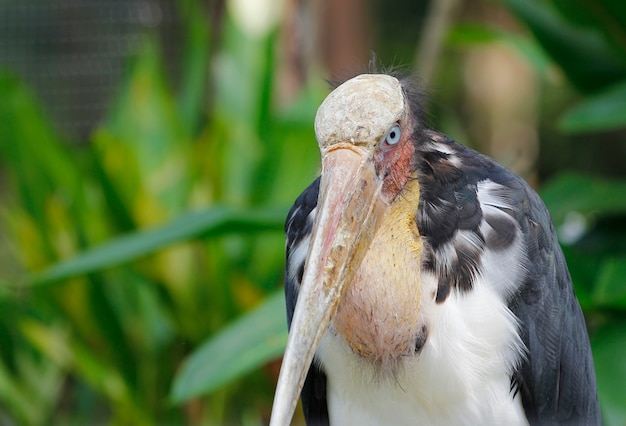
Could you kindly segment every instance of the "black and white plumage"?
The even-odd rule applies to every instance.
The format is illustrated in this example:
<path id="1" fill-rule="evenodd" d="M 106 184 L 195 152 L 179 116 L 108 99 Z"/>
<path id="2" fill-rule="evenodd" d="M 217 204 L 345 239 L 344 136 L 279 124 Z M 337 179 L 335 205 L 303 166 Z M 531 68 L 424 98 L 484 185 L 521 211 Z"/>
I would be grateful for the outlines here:
<path id="1" fill-rule="evenodd" d="M 357 76 L 334 91 L 319 110 L 315 128 L 324 159 L 336 151 L 351 150 L 359 154 L 360 162 L 351 172 L 343 172 L 344 160 L 324 163 L 322 175 L 297 198 L 285 225 L 287 236 L 286 300 L 290 337 L 283 368 L 288 382 L 304 380 L 301 395 L 307 424 L 574 424 L 589 425 L 600 424 L 593 363 L 585 324 L 548 212 L 537 194 L 520 177 L 488 158 L 423 125 L 421 97 L 410 79 L 380 75 Z M 279 383 L 273 416 L 275 425 L 289 420 L 293 409 L 281 406 L 286 395 L 299 387 Z M 335 180 L 360 182 L 340 184 L 356 196 L 336 199 Z M 332 305 L 312 319 L 308 317 L 317 302 Z M 313 333 L 317 335 L 305 342 L 293 334 Z M 291 322 L 297 309 L 304 311 L 295 325 Z M 304 288 L 314 295 L 297 298 Z M 327 295 L 333 281 L 341 283 Z M 351 214 L 362 205 L 365 212 Z"/>

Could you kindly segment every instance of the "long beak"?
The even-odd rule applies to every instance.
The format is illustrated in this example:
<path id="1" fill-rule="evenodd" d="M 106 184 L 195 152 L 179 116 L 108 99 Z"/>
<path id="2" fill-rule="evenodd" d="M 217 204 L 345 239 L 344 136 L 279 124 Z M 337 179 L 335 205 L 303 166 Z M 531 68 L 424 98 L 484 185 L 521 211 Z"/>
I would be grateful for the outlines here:
<path id="1" fill-rule="evenodd" d="M 323 159 L 322 178 L 317 208 L 317 215 L 295 311 L 277 385 L 270 422 L 270 426 L 282 426 L 290 423 L 309 368 L 320 341 L 334 316 L 347 284 L 351 282 L 371 244 L 386 206 L 380 197 L 382 182 L 376 175 L 373 162 L 364 152 L 352 145 L 341 145 L 326 153 Z"/>

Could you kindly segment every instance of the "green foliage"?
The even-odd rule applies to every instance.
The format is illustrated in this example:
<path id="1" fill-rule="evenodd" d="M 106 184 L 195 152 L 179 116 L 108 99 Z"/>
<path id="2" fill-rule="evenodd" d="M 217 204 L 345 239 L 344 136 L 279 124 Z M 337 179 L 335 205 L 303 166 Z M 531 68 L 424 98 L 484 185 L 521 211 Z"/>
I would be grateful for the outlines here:
<path id="1" fill-rule="evenodd" d="M 624 377 L 626 377 L 626 347 L 624 343 L 626 339 L 626 321 L 615 321 L 599 330 L 592 336 L 591 340 L 597 379 L 599 384 L 598 391 L 603 410 L 603 422 L 607 425 L 622 425 L 626 423 L 626 396 L 623 391 L 624 387 Z"/>
<path id="2" fill-rule="evenodd" d="M 0 211 L 21 271 L 0 275 L 0 414 L 25 425 L 107 422 L 122 424 L 211 424 L 251 422 L 261 423 L 267 412 L 276 372 L 257 369 L 278 356 L 284 346 L 286 329 L 281 297 L 272 296 L 281 285 L 284 243 L 281 232 L 289 204 L 315 174 L 319 157 L 309 122 L 324 90 L 305 88 L 288 111 L 277 107 L 268 83 L 274 81 L 275 32 L 253 37 L 245 33 L 229 15 L 224 22 L 224 47 L 217 62 L 207 49 L 209 29 L 195 2 L 184 2 L 186 36 L 181 77 L 176 93 L 168 87 L 156 38 L 146 35 L 105 118 L 86 146 L 70 147 L 57 133 L 28 89 L 15 76 L 0 74 L 0 157 L 5 170 L 7 197 Z M 222 330 L 228 323 L 249 310 L 254 326 L 238 325 Z M 223 385 L 252 371 L 240 385 Z M 215 87 L 212 104 L 207 106 L 207 93 Z M 215 343 L 201 344 L 215 334 Z M 215 70 L 213 79 L 207 79 L 211 67 Z M 180 378 L 171 386 L 181 365 Z"/>
<path id="3" fill-rule="evenodd" d="M 180 402 L 201 394 L 211 392 L 233 379 L 238 377 L 280 356 L 284 350 L 287 339 L 286 314 L 285 310 L 284 295 L 282 291 L 270 297 L 258 308 L 248 314 L 243 318 L 226 328 L 209 341 L 200 346 L 186 362 L 173 385 L 171 397 L 174 402 Z"/>
<path id="4" fill-rule="evenodd" d="M 502 0 L 528 27 L 543 48 L 553 59 L 574 86 L 590 97 L 564 115 L 560 125 L 562 129 L 569 132 L 583 132 L 622 128 L 626 127 L 626 103 L 624 95 L 626 80 L 626 9 L 623 2 L 616 0 L 603 0 L 591 2 L 582 1 L 556 0 L 552 2 L 517 0 Z"/>
<path id="5" fill-rule="evenodd" d="M 185 32 L 181 76 L 176 92 L 168 86 L 156 37 L 146 36 L 105 119 L 84 147 L 69 146 L 57 133 L 28 89 L 16 77 L 0 72 L 0 152 L 7 194 L 0 212 L 18 267 L 0 270 L 0 415 L 25 425 L 107 422 L 114 424 L 181 424 L 262 423 L 267 417 L 277 373 L 270 362 L 279 356 L 286 340 L 284 307 L 280 290 L 284 257 L 283 222 L 288 206 L 316 173 L 319 157 L 311 122 L 326 89 L 311 83 L 282 107 L 276 97 L 277 27 L 260 34 L 250 31 L 229 12 L 223 22 L 220 51 L 210 51 L 212 33 L 196 1 L 180 2 Z M 626 380 L 626 355 L 623 348 L 626 304 L 626 181 L 572 172 L 558 174 L 540 190 L 560 235 L 578 296 L 589 321 L 605 424 L 622 425 L 626 416 L 622 387 Z M 621 0 L 589 2 L 501 0 L 528 27 L 534 38 L 466 23 L 452 28 L 448 42 L 458 47 L 501 41 L 515 47 L 544 78 L 555 63 L 580 93 L 579 103 L 566 111 L 557 127 L 564 132 L 588 134 L 590 141 L 601 130 L 625 131 L 626 9 Z"/>
<path id="6" fill-rule="evenodd" d="M 589 17 L 593 18 L 610 13 L 606 8 L 606 4 L 617 4 L 615 0 L 599 1 L 593 5 L 582 2 L 556 1 L 552 4 L 540 1 L 504 0 L 502 1 L 526 24 L 541 45 L 560 67 L 574 85 L 585 92 L 593 92 L 623 80 L 626 73 L 626 58 L 613 48 L 606 37 L 611 37 L 604 32 L 605 23 L 598 19 L 581 20 L 571 18 Z M 550 6 L 562 5 L 558 10 Z M 600 10 L 598 14 L 593 13 L 596 9 Z"/>
<path id="7" fill-rule="evenodd" d="M 557 224 L 562 224 L 569 213 L 574 212 L 584 215 L 590 220 L 597 216 L 616 215 L 626 215 L 626 198 L 622 195 L 626 193 L 626 182 L 582 175 L 565 172 L 552 179 L 549 184 L 542 188 L 541 193 L 542 197 L 549 208 L 553 221 Z"/>
<path id="8" fill-rule="evenodd" d="M 163 226 L 151 230 L 132 233 L 111 240 L 90 250 L 83 251 L 80 255 L 56 264 L 33 277 L 30 282 L 35 285 L 48 283 L 86 274 L 130 261 L 154 252 L 172 244 L 198 237 L 206 238 L 216 235 L 223 235 L 231 233 L 255 232 L 273 230 L 278 231 L 282 230 L 287 209 L 236 209 L 219 206 L 215 206 L 207 210 L 181 214 L 175 219 Z"/>
<path id="9" fill-rule="evenodd" d="M 573 133 L 580 132 L 597 131 L 618 129 L 622 129 L 626 127 L 626 80 L 614 86 L 612 86 L 593 96 L 583 101 L 563 115 L 559 124 L 560 128 L 564 131 Z"/>

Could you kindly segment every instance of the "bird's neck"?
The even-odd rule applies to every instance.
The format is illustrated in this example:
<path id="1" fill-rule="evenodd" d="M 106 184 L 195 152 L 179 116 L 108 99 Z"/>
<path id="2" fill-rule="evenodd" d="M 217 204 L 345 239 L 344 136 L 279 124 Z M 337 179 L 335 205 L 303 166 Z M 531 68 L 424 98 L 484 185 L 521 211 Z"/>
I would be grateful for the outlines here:
<path id="1" fill-rule="evenodd" d="M 419 186 L 416 179 L 411 179 L 400 194 L 394 199 L 385 214 L 380 227 L 353 282 L 349 284 L 333 322 L 334 328 L 355 353 L 362 357 L 391 367 L 404 356 L 415 354 L 417 341 L 423 340 L 423 329 L 419 322 L 421 294 L 420 269 L 422 244 L 415 220 L 419 198 Z"/>

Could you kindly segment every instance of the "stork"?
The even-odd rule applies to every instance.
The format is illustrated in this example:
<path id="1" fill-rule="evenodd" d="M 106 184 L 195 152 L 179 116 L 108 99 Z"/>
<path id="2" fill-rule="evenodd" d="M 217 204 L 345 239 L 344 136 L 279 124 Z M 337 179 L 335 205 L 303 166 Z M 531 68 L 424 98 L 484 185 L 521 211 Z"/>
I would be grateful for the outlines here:
<path id="1" fill-rule="evenodd" d="M 274 401 L 270 425 L 289 425 L 300 395 L 308 425 L 453 425 L 600 424 L 595 375 L 586 325 L 549 215 L 541 199 L 522 178 L 485 156 L 424 125 L 423 93 L 410 76 L 363 73 L 336 87 L 318 108 L 314 128 L 322 158 L 322 173 L 297 199 L 286 220 L 286 303 L 290 331 Z"/>

